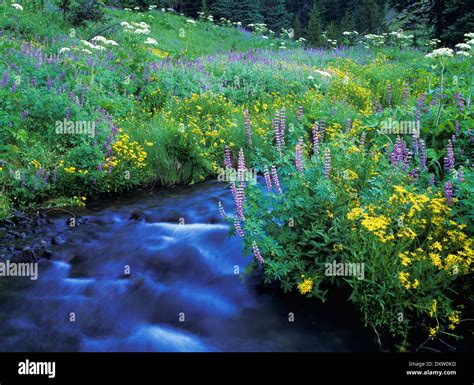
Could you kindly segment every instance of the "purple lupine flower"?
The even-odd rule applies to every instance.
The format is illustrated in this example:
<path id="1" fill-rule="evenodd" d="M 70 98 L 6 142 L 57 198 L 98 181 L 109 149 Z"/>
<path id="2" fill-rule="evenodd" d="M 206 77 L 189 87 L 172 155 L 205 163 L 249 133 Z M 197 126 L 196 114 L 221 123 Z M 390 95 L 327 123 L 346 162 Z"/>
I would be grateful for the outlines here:
<path id="1" fill-rule="evenodd" d="M 229 186 L 233 197 L 235 201 L 237 195 L 236 188 L 236 183 L 233 181 L 232 181 L 228 184 L 231 186 Z"/>
<path id="2" fill-rule="evenodd" d="M 404 84 L 402 99 L 402 105 L 406 105 L 408 97 L 409 89 L 409 85 L 407 81 L 405 81 Z"/>
<path id="3" fill-rule="evenodd" d="M 269 171 L 268 172 L 268 168 L 265 168 L 264 171 L 264 176 L 267 189 L 270 191 L 272 190 L 272 183 Z"/>
<path id="4" fill-rule="evenodd" d="M 352 127 L 352 123 L 351 119 L 347 118 L 349 119 L 346 119 L 346 126 L 345 133 L 349 133 L 349 131 L 350 131 Z"/>
<path id="5" fill-rule="evenodd" d="M 326 123 L 325 120 L 321 120 L 319 127 L 320 141 L 322 143 L 324 138 L 325 132 Z"/>
<path id="6" fill-rule="evenodd" d="M 16 89 L 16 84 L 14 81 L 11 86 L 11 93 L 15 93 Z"/>
<path id="7" fill-rule="evenodd" d="M 251 128 L 250 115 L 248 110 L 247 108 L 244 112 L 245 116 L 245 121 L 246 135 L 246 139 L 249 146 L 252 146 L 251 133 Z"/>
<path id="8" fill-rule="evenodd" d="M 419 174 L 418 172 L 418 168 L 414 168 L 409 172 L 408 176 L 414 180 L 416 180 L 417 179 Z"/>
<path id="9" fill-rule="evenodd" d="M 244 187 L 240 185 L 236 188 L 235 201 L 237 214 L 240 219 L 243 220 L 245 219 L 244 214 L 243 204 L 245 200 L 245 194 Z"/>
<path id="10" fill-rule="evenodd" d="M 446 155 L 444 159 L 444 168 L 446 172 L 447 172 L 451 171 L 454 167 L 455 163 L 454 154 L 452 143 L 451 139 L 450 141 L 449 139 L 447 147 L 447 151 Z"/>
<path id="11" fill-rule="evenodd" d="M 75 101 L 75 95 L 74 91 L 71 91 L 69 94 L 69 100 L 71 103 Z"/>
<path id="12" fill-rule="evenodd" d="M 284 146 L 285 144 L 285 140 L 286 122 L 286 111 L 284 107 L 283 107 L 280 112 L 280 127 L 281 145 Z"/>
<path id="13" fill-rule="evenodd" d="M 416 155 L 418 154 L 419 146 L 418 139 L 418 135 L 416 131 L 417 130 L 414 130 L 412 136 L 412 145 L 414 154 Z"/>
<path id="14" fill-rule="evenodd" d="M 70 118 L 70 108 L 68 107 L 66 107 L 65 118 L 68 119 Z"/>
<path id="15" fill-rule="evenodd" d="M 373 105 L 375 109 L 376 109 L 378 113 L 381 113 L 383 111 L 381 103 L 380 105 L 377 98 L 374 98 Z"/>
<path id="16" fill-rule="evenodd" d="M 412 156 L 411 152 L 407 151 L 406 151 L 403 158 L 403 163 L 402 170 L 405 171 L 407 170 L 411 161 L 412 157 Z"/>
<path id="17" fill-rule="evenodd" d="M 448 202 L 449 203 L 453 203 L 454 193 L 454 187 L 451 181 L 447 181 L 449 182 L 446 182 L 444 188 L 445 196 Z"/>
<path id="18" fill-rule="evenodd" d="M 420 139 L 419 142 L 419 150 L 420 162 L 422 167 L 424 171 L 427 171 L 426 160 L 426 150 L 425 143 L 423 139 Z"/>
<path id="19" fill-rule="evenodd" d="M 402 162 L 403 162 L 404 158 L 404 150 L 405 146 L 404 145 L 404 141 L 398 136 L 393 148 L 390 158 L 391 164 L 394 166 L 396 166 Z"/>
<path id="20" fill-rule="evenodd" d="M 459 122 L 457 119 L 454 123 L 455 133 L 456 137 L 459 137 L 459 131 L 460 133 L 459 126 Z"/>
<path id="21" fill-rule="evenodd" d="M 232 164 L 230 150 L 228 146 L 226 145 L 225 144 L 224 155 L 224 164 L 225 168 L 232 168 L 233 165 Z"/>
<path id="22" fill-rule="evenodd" d="M 52 84 L 50 76 L 48 74 L 47 79 L 47 86 L 48 92 L 51 91 Z"/>
<path id="23" fill-rule="evenodd" d="M 303 140 L 304 139 L 300 138 L 296 146 L 295 162 L 295 166 L 298 172 L 301 173 L 303 172 L 302 158 L 302 154 Z"/>
<path id="24" fill-rule="evenodd" d="M 330 177 L 331 165 L 331 158 L 330 149 L 328 148 L 327 147 L 325 151 L 324 164 L 324 174 L 326 178 L 328 178 Z"/>
<path id="25" fill-rule="evenodd" d="M 276 166 L 272 166 L 271 171 L 272 178 L 277 192 L 278 194 L 282 194 L 282 190 L 280 184 Z"/>
<path id="26" fill-rule="evenodd" d="M 242 238 L 246 235 L 245 234 L 242 229 L 240 225 L 240 222 L 238 218 L 236 217 L 234 217 L 234 227 L 236 231 L 236 234 L 240 237 Z"/>
<path id="27" fill-rule="evenodd" d="M 219 200 L 218 205 L 220 215 L 224 218 L 226 218 L 226 214 L 223 206 L 221 202 Z"/>
<path id="28" fill-rule="evenodd" d="M 299 123 L 300 122 L 302 122 L 303 118 L 303 108 L 300 104 L 300 106 L 298 106 L 298 111 L 297 115 Z"/>
<path id="29" fill-rule="evenodd" d="M 112 163 L 110 161 L 108 169 L 106 174 L 109 175 L 111 174 L 113 167 Z"/>
<path id="30" fill-rule="evenodd" d="M 9 81 L 9 74 L 6 70 L 3 75 L 3 81 L 2 83 L 5 88 L 8 85 Z"/>
<path id="31" fill-rule="evenodd" d="M 241 184 L 242 183 L 245 181 L 245 177 L 246 169 L 245 162 L 244 153 L 242 148 L 241 147 L 239 152 L 238 159 L 238 165 L 237 174 L 238 180 Z"/>
<path id="32" fill-rule="evenodd" d="M 43 187 L 47 184 L 49 176 L 50 176 L 50 172 L 46 172 L 44 177 L 43 180 L 42 187 Z"/>
<path id="33" fill-rule="evenodd" d="M 456 93 L 455 95 L 455 99 L 458 107 L 459 116 L 460 115 L 463 113 L 464 109 L 464 100 L 462 96 L 458 93 Z"/>
<path id="34" fill-rule="evenodd" d="M 279 119 L 275 117 L 273 120 L 273 127 L 275 136 L 275 140 L 276 148 L 279 154 L 281 155 L 281 134 L 279 122 Z"/>
<path id="35" fill-rule="evenodd" d="M 101 172 L 103 171 L 102 163 L 99 163 L 98 166 L 98 171 Z"/>
<path id="36" fill-rule="evenodd" d="M 436 185 L 435 184 L 435 175 L 432 173 L 430 173 L 430 175 L 429 184 L 432 186 Z"/>
<path id="37" fill-rule="evenodd" d="M 318 122 L 316 121 L 313 126 L 313 150 L 315 155 L 318 155 L 319 153 L 319 137 Z"/>
<path id="38" fill-rule="evenodd" d="M 465 181 L 464 176 L 463 170 L 460 168 L 457 173 L 457 178 L 459 182 L 463 183 Z"/>
<path id="39" fill-rule="evenodd" d="M 43 171 L 41 168 L 39 168 L 36 173 L 33 184 L 36 184 L 37 181 L 41 175 Z"/>
<path id="40" fill-rule="evenodd" d="M 25 109 L 22 114 L 23 119 L 26 120 L 28 116 L 28 110 Z"/>
<path id="41" fill-rule="evenodd" d="M 423 105 L 424 105 L 426 98 L 425 92 L 424 94 L 423 92 L 417 100 L 416 104 L 415 119 L 418 125 L 421 119 L 421 110 Z"/>
<path id="42" fill-rule="evenodd" d="M 262 265 L 264 264 L 264 259 L 262 257 L 258 247 L 255 241 L 254 241 L 252 246 L 254 255 L 258 262 L 259 263 Z"/>

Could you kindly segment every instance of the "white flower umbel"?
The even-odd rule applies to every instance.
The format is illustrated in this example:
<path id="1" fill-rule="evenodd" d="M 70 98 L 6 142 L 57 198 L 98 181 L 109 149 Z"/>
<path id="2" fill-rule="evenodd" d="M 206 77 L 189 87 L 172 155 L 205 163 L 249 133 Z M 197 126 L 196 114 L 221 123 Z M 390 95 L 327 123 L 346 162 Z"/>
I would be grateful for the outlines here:
<path id="1" fill-rule="evenodd" d="M 455 53 L 460 56 L 470 57 L 472 55 L 468 52 L 464 51 L 459 51 Z"/>
<path id="2" fill-rule="evenodd" d="M 132 22 L 131 24 L 136 27 L 143 29 L 151 29 L 151 26 L 144 22 L 136 23 L 137 22 Z"/>
<path id="3" fill-rule="evenodd" d="M 23 7 L 20 4 L 16 3 L 12 3 L 11 6 L 16 9 L 22 11 L 23 11 Z"/>
<path id="4" fill-rule="evenodd" d="M 132 32 L 135 34 L 141 34 L 148 35 L 151 31 L 148 29 L 137 29 Z"/>
<path id="5" fill-rule="evenodd" d="M 453 55 L 453 50 L 449 48 L 438 48 L 440 49 L 435 49 L 432 53 L 425 55 L 425 57 L 430 58 L 450 57 L 454 56 Z"/>
<path id="6" fill-rule="evenodd" d="M 59 54 L 66 53 L 64 52 L 69 52 L 70 50 L 70 48 L 66 47 L 64 47 L 59 50 Z"/>
<path id="7" fill-rule="evenodd" d="M 104 37 L 99 35 L 100 36 L 96 36 L 91 39 L 94 42 L 102 42 L 104 43 L 108 40 Z"/>
<path id="8" fill-rule="evenodd" d="M 148 36 L 144 43 L 146 44 L 153 45 L 157 45 L 157 40 L 153 38 L 149 37 Z"/>
<path id="9" fill-rule="evenodd" d="M 464 36 L 469 39 L 474 39 L 474 32 L 469 32 L 471 33 L 465 33 Z"/>
<path id="10" fill-rule="evenodd" d="M 463 50 L 470 50 L 471 48 L 472 47 L 468 44 L 464 43 L 459 43 L 454 46 L 457 48 Z"/>

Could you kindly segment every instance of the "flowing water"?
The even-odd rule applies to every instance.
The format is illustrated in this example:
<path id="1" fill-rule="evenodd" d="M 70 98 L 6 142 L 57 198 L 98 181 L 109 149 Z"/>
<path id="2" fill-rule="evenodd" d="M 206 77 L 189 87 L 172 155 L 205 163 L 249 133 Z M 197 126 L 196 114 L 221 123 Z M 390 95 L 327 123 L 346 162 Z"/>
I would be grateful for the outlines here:
<path id="1" fill-rule="evenodd" d="M 348 304 L 337 300 L 325 304 L 296 295 L 283 295 L 279 290 L 262 288 L 258 283 L 258 277 L 244 275 L 245 266 L 251 259 L 241 254 L 241 239 L 228 236 L 229 226 L 219 215 L 217 205 L 219 199 L 228 211 L 233 211 L 232 197 L 222 182 L 211 181 L 190 187 L 138 192 L 127 197 L 90 204 L 80 213 L 84 220 L 74 228 L 67 225 L 68 214 L 51 215 L 47 225 L 42 225 L 34 236 L 49 240 L 55 236 L 59 245 L 52 246 L 52 258 L 40 260 L 38 280 L 33 281 L 26 277 L 0 278 L 0 351 L 366 351 L 375 349 L 369 332 L 363 328 Z"/>

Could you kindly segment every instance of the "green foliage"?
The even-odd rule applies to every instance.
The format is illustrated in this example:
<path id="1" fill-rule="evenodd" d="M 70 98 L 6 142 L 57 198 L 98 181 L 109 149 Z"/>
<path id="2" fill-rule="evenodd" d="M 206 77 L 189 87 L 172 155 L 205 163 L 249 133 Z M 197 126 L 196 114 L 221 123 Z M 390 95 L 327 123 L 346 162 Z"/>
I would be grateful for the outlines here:
<path id="1" fill-rule="evenodd" d="M 323 41 L 322 37 L 323 27 L 322 28 L 321 10 L 319 4 L 315 3 L 311 11 L 310 15 L 307 29 L 306 38 L 309 43 L 313 45 L 318 46 L 322 45 Z"/>
<path id="2" fill-rule="evenodd" d="M 65 16 L 73 25 L 77 26 L 82 24 L 87 21 L 99 21 L 103 17 L 103 13 L 101 7 L 101 2 L 98 0 L 59 0 L 59 7 Z"/>

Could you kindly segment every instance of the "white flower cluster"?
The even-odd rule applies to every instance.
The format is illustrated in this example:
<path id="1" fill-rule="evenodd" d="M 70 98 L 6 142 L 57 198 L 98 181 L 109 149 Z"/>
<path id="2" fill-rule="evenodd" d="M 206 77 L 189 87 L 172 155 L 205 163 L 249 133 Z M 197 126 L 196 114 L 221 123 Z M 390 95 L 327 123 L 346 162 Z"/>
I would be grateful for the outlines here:
<path id="1" fill-rule="evenodd" d="M 358 34 L 358 32 L 356 31 L 344 31 L 342 34 L 342 35 L 347 36 L 357 36 Z"/>
<path id="2" fill-rule="evenodd" d="M 429 40 L 426 44 L 425 42 L 425 45 L 433 47 L 436 47 L 440 42 L 441 44 L 441 40 L 437 39 L 433 39 Z"/>
<path id="3" fill-rule="evenodd" d="M 157 8 L 157 5 L 150 5 L 149 8 L 149 10 L 153 10 Z"/>
<path id="4" fill-rule="evenodd" d="M 403 31 L 399 30 L 400 31 L 394 31 L 388 34 L 388 38 L 390 43 L 393 44 L 400 46 L 407 46 L 413 38 L 414 37 L 411 33 L 411 35 L 405 35 Z"/>
<path id="5" fill-rule="evenodd" d="M 289 39 L 293 39 L 294 37 L 294 30 L 292 29 L 286 30 L 288 29 L 283 28 L 281 32 L 282 35 L 286 35 Z"/>
<path id="6" fill-rule="evenodd" d="M 23 11 L 23 7 L 20 4 L 16 3 L 12 3 L 11 6 L 16 9 L 22 11 Z"/>
<path id="7" fill-rule="evenodd" d="M 325 39 L 327 43 L 333 46 L 336 46 L 337 44 L 337 40 L 335 40 L 327 38 L 326 33 L 328 32 L 324 31 L 322 34 L 322 37 Z"/>
<path id="8" fill-rule="evenodd" d="M 259 33 L 264 33 L 268 31 L 267 25 L 264 23 L 251 23 L 253 24 L 248 24 L 248 28 L 249 26 L 254 32 Z"/>
<path id="9" fill-rule="evenodd" d="M 120 25 L 124 27 L 125 31 L 127 31 L 136 34 L 143 34 L 147 35 L 151 32 L 151 28 L 147 23 L 143 22 L 138 23 L 134 22 L 131 23 L 131 24 L 125 21 L 120 23 Z"/>
<path id="10" fill-rule="evenodd" d="M 81 43 L 90 48 L 94 50 L 102 51 L 106 49 L 105 47 L 91 43 L 90 42 L 85 40 L 81 40 Z"/>
<path id="11" fill-rule="evenodd" d="M 196 25 L 197 23 L 195 20 L 191 19 L 187 19 L 186 22 L 192 25 Z"/>
<path id="12" fill-rule="evenodd" d="M 365 43 L 366 43 L 365 47 L 369 49 L 370 46 L 379 47 L 385 44 L 385 41 L 387 34 L 378 35 L 376 34 L 368 34 L 364 36 Z"/>
<path id="13" fill-rule="evenodd" d="M 449 48 L 438 48 L 440 49 L 435 49 L 433 52 L 426 55 L 425 56 L 425 57 L 430 58 L 453 57 L 453 50 Z"/>
<path id="14" fill-rule="evenodd" d="M 90 40 L 94 41 L 92 42 L 98 43 L 96 42 L 102 43 L 106 45 L 118 46 L 119 45 L 116 41 L 112 40 L 109 40 L 102 36 L 96 36 Z"/>
<path id="15" fill-rule="evenodd" d="M 146 44 L 153 45 L 157 45 L 157 40 L 153 38 L 149 37 L 148 36 L 144 43 Z"/>
<path id="16" fill-rule="evenodd" d="M 470 32 L 472 33 L 465 33 L 464 35 L 465 39 L 465 43 L 459 43 L 454 46 L 458 49 L 456 53 L 456 54 L 460 56 L 469 57 L 471 56 L 471 51 L 473 51 L 474 47 L 474 33 Z"/>
<path id="17" fill-rule="evenodd" d="M 332 75 L 328 72 L 320 70 L 317 70 L 316 68 L 315 72 L 321 76 L 324 77 L 328 78 L 332 78 Z"/>

